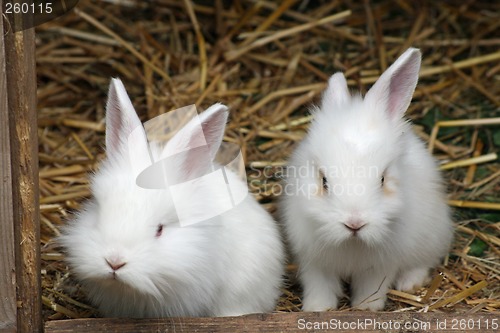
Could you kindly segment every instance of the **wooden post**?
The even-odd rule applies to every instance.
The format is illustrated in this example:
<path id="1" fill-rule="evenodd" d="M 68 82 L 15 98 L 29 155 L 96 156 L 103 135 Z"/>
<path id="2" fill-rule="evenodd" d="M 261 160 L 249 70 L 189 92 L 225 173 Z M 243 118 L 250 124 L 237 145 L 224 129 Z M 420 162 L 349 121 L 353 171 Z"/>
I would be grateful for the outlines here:
<path id="1" fill-rule="evenodd" d="M 14 235 L 14 225 L 12 195 L 12 179 L 10 149 L 10 139 L 7 90 L 6 65 L 4 48 L 3 17 L 0 17 L 0 122 L 0 229 L 0 332 L 8 332 L 15 331 L 16 325 L 15 268 Z"/>
<path id="2" fill-rule="evenodd" d="M 9 25 L 5 20 L 5 16 L 1 15 L 0 20 L 0 178 L 1 183 L 0 194 L 0 298 L 0 332 L 43 332 L 43 323 L 41 313 L 40 259 L 39 211 L 38 176 L 38 155 L 36 95 L 35 49 L 34 28 L 14 33 L 8 29 Z"/>

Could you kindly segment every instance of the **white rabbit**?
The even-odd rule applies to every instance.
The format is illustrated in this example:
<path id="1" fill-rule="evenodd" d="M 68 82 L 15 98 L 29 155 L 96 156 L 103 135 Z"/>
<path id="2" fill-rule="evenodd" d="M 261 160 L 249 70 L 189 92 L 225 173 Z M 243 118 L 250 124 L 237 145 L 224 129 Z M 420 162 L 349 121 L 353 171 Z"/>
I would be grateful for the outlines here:
<path id="1" fill-rule="evenodd" d="M 403 116 L 409 105 L 417 83 L 422 53 L 418 49 L 410 48 L 391 66 L 387 69 L 363 98 L 357 95 L 351 96 L 343 73 L 336 73 L 331 77 L 320 106 L 314 112 L 314 118 L 307 135 L 296 149 L 289 161 L 281 207 L 289 242 L 299 264 L 299 275 L 303 288 L 303 309 L 307 311 L 320 311 L 338 307 L 338 299 L 342 294 L 342 281 L 350 281 L 352 306 L 360 309 L 379 310 L 384 308 L 387 290 L 392 286 L 401 290 L 409 290 L 424 283 L 430 270 L 447 254 L 453 233 L 449 209 L 446 203 L 442 181 L 435 162 Z"/>
<path id="2" fill-rule="evenodd" d="M 180 227 L 170 192 L 163 189 L 146 189 L 138 187 L 130 158 L 134 156 L 148 156 L 148 144 L 144 130 L 121 81 L 114 78 L 110 84 L 106 118 L 106 146 L 107 158 L 92 178 L 91 189 L 94 197 L 76 216 L 63 231 L 60 242 L 65 250 L 70 268 L 87 292 L 90 300 L 105 317 L 218 316 L 223 316 L 272 311 L 280 294 L 284 259 L 284 251 L 278 228 L 271 216 L 249 194 L 239 205 L 223 214 L 202 222 Z M 228 114 L 227 109 L 223 104 L 216 104 L 198 116 L 204 133 L 199 133 L 190 121 L 182 130 L 181 140 L 176 134 L 163 149 L 187 146 L 182 140 L 193 140 L 203 134 L 212 157 L 221 144 Z M 193 171 L 203 174 L 209 163 L 202 158 L 200 150 L 192 149 L 173 167 L 179 177 Z M 206 200 L 189 202 L 192 211 L 206 212 L 214 209 L 210 196 L 218 197 L 220 188 L 212 188 Z M 246 185 L 233 174 L 227 174 L 231 181 L 239 181 L 246 191 Z M 162 149 L 150 150 L 156 160 L 162 154 Z M 132 131 L 139 127 L 138 135 L 129 136 Z M 191 136 L 187 131 L 193 129 Z"/>

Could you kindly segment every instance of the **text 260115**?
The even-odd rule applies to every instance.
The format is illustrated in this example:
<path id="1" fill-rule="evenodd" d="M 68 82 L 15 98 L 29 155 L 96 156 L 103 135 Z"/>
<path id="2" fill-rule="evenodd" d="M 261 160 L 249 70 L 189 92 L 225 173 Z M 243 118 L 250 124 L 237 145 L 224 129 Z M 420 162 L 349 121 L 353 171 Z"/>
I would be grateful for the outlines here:
<path id="1" fill-rule="evenodd" d="M 52 2 L 36 3 L 14 3 L 8 2 L 4 4 L 4 14 L 51 14 L 53 10 L 52 6 Z"/>

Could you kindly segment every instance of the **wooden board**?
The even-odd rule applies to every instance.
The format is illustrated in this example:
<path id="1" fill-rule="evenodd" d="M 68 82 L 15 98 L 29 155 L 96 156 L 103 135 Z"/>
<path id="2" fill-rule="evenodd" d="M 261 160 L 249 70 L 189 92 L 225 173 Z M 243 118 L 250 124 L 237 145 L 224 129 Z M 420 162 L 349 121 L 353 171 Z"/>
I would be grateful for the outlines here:
<path id="1" fill-rule="evenodd" d="M 3 244 L 0 250 L 7 260 L 2 260 L 1 283 L 7 288 L 2 293 L 4 306 L 0 307 L 0 315 L 6 319 L 5 327 L 1 328 L 2 332 L 40 332 L 44 329 L 41 312 L 40 255 L 39 219 L 37 117 L 36 104 L 35 38 L 34 28 L 13 33 L 10 28 L 4 33 L 2 28 L 2 53 L 0 74 L 2 82 L 0 92 L 1 96 L 0 101 L 2 109 L 0 121 L 2 142 L 1 146 L 2 204 L 0 212 L 1 228 L 0 240 Z M 12 294 L 12 284 L 16 285 L 16 293 Z M 7 27 L 5 17 L 2 17 L 3 25 Z M 13 269 L 15 258 L 15 272 Z"/>
<path id="2" fill-rule="evenodd" d="M 291 332 L 324 332 L 328 331 L 343 332 L 377 332 L 381 331 L 404 332 L 498 332 L 499 316 L 491 314 L 475 314 L 469 315 L 432 313 L 342 312 L 329 312 L 315 313 L 295 312 L 293 313 L 258 314 L 237 317 L 211 318 L 129 319 L 85 319 L 54 321 L 47 322 L 44 331 L 48 333 L 79 332 L 157 332 L 216 333 L 253 332 L 268 333 Z"/>

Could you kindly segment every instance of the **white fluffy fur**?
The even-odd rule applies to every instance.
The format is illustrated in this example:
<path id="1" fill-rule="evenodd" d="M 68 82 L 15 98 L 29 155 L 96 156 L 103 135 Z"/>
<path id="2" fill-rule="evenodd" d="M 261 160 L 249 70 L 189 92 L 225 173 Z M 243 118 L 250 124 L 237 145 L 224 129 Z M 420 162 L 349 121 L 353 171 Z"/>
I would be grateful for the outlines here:
<path id="1" fill-rule="evenodd" d="M 97 306 L 102 315 L 110 317 L 214 316 L 223 316 L 272 311 L 279 296 L 283 269 L 284 254 L 277 226 L 270 216 L 250 195 L 237 207 L 208 221 L 184 227 L 179 227 L 169 191 L 144 189 L 136 185 L 125 143 L 127 134 L 140 123 L 120 80 L 113 80 L 110 87 L 107 121 L 107 150 L 108 156 L 92 180 L 92 192 L 94 197 L 65 229 L 60 241 L 67 253 L 67 260 L 75 275 L 85 288 L 92 303 Z M 219 146 L 227 117 L 227 108 L 219 105 L 199 115 L 214 135 L 208 135 L 207 139 L 216 151 Z M 106 259 L 127 264 L 118 270 L 114 279 L 112 270 L 106 263 Z M 197 166 L 196 155 L 189 155 L 178 167 Z M 202 202 L 192 202 L 192 209 L 205 211 L 213 208 Z M 165 225 L 161 237 L 155 237 L 158 224 Z M 141 149 L 145 147 L 144 142 L 136 142 L 134 147 Z M 206 116 L 210 111 L 214 116 Z"/>
<path id="2" fill-rule="evenodd" d="M 452 225 L 440 177 L 435 162 L 422 143 L 411 130 L 411 126 L 402 118 L 409 104 L 417 81 L 420 64 L 420 51 L 410 48 L 386 71 L 363 99 L 359 96 L 350 96 L 343 74 L 337 73 L 331 78 L 321 105 L 314 113 L 314 120 L 306 137 L 299 145 L 289 162 L 285 191 L 281 206 L 289 241 L 300 267 L 299 272 L 304 291 L 303 309 L 309 311 L 321 311 L 338 306 L 338 299 L 342 294 L 342 281 L 351 281 L 351 304 L 359 309 L 380 310 L 384 308 L 387 290 L 391 286 L 407 291 L 425 282 L 429 270 L 440 262 L 440 258 L 446 255 L 452 238 Z M 365 225 L 355 235 L 343 224 L 359 220 Z M 321 178 L 324 173 L 328 181 L 328 190 L 323 190 Z M 384 186 L 380 179 L 384 173 Z"/>

